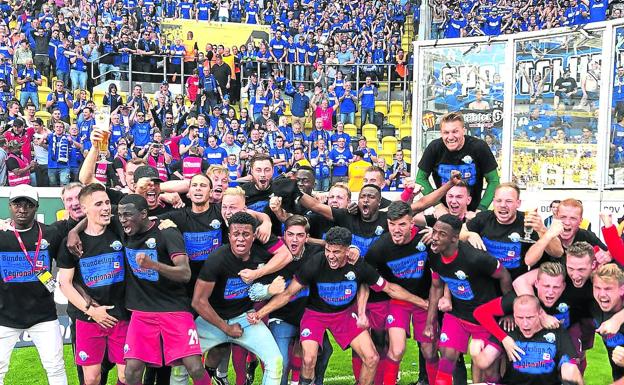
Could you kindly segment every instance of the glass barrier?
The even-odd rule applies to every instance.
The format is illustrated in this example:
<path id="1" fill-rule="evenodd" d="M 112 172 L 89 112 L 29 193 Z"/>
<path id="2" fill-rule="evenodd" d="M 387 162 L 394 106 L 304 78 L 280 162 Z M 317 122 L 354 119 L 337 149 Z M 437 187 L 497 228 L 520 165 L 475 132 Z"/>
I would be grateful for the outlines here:
<path id="1" fill-rule="evenodd" d="M 614 74 L 611 109 L 611 125 L 608 150 L 609 155 L 608 162 L 607 185 L 624 185 L 624 27 L 620 27 L 615 30 L 615 48 L 614 46 L 615 59 L 613 67 Z"/>

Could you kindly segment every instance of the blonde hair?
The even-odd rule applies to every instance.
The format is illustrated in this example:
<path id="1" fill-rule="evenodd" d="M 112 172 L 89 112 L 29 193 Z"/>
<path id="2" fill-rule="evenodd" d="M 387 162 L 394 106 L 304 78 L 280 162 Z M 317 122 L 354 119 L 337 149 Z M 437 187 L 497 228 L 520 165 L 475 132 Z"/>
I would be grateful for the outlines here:
<path id="1" fill-rule="evenodd" d="M 620 267 L 614 263 L 608 263 L 601 266 L 592 274 L 592 278 L 597 277 L 606 282 L 617 282 L 619 286 L 624 285 L 624 273 Z"/>
<path id="2" fill-rule="evenodd" d="M 330 190 L 334 188 L 338 188 L 342 189 L 346 191 L 348 195 L 348 198 L 350 201 L 351 197 L 351 191 L 346 183 L 340 182 L 336 182 L 331 186 Z"/>
<path id="3" fill-rule="evenodd" d="M 566 272 L 562 264 L 557 262 L 546 262 L 539 266 L 538 273 L 538 279 L 543 273 L 551 277 L 555 277 L 560 276 L 565 280 Z"/>
<path id="4" fill-rule="evenodd" d="M 235 186 L 237 187 L 229 187 L 223 192 L 223 196 L 239 196 L 245 199 L 245 191 L 239 186 Z"/>
<path id="5" fill-rule="evenodd" d="M 210 177 L 215 175 L 216 174 L 225 174 L 229 176 L 229 171 L 226 166 L 218 165 L 210 165 L 206 173 L 206 175 Z"/>

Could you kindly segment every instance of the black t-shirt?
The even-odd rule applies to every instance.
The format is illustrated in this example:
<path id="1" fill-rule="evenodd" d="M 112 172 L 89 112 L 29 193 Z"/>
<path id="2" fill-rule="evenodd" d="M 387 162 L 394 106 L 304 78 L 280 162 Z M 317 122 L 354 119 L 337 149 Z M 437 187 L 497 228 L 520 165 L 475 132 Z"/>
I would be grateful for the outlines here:
<path id="1" fill-rule="evenodd" d="M 380 203 L 380 209 L 384 209 L 388 207 L 393 202 L 388 199 L 384 197 L 382 197 Z"/>
<path id="2" fill-rule="evenodd" d="M 510 273 L 512 280 L 529 271 L 525 261 L 525 255 L 531 245 L 532 244 L 520 242 L 520 240 L 524 235 L 524 213 L 519 211 L 517 212 L 515 221 L 510 224 L 500 224 L 497 220 L 494 212 L 489 210 L 478 213 L 472 220 L 467 223 L 467 229 L 480 235 L 486 247 L 488 253 L 495 257 Z M 530 237 L 534 240 L 539 239 L 539 236 L 534 231 Z"/>
<path id="3" fill-rule="evenodd" d="M 11 328 L 26 329 L 38 323 L 55 320 L 57 315 L 53 296 L 39 280 L 35 274 L 39 271 L 47 270 L 51 272 L 52 262 L 55 258 L 63 237 L 60 232 L 49 226 L 35 222 L 34 226 L 29 230 L 18 233 L 30 257 L 31 263 L 26 257 L 17 240 L 13 231 L 0 231 L 0 238 L 0 309 L 0 325 Z M 39 225 L 42 233 L 38 255 L 35 261 L 35 257 L 39 236 Z"/>
<path id="4" fill-rule="evenodd" d="M 543 329 L 530 338 L 525 338 L 518 328 L 516 328 L 508 334 L 525 353 L 523 356 L 521 353 L 521 360 L 516 362 L 508 362 L 506 371 L 501 383 L 507 384 L 528 385 L 561 385 L 559 369 L 563 363 L 569 363 L 571 359 L 578 358 L 573 345 L 567 331 L 561 328 L 551 330 Z"/>
<path id="5" fill-rule="evenodd" d="M 167 203 L 159 203 L 156 207 L 152 209 L 148 209 L 148 216 L 159 216 L 176 209 L 173 206 Z M 111 205 L 117 206 L 122 199 L 128 194 L 118 190 L 110 188 L 106 188 L 107 194 L 111 202 Z"/>
<path id="6" fill-rule="evenodd" d="M 568 329 L 570 326 L 570 306 L 566 302 L 562 295 L 550 308 L 540 302 L 542 309 L 549 315 L 554 317 L 563 322 L 561 324 L 564 329 Z M 517 294 L 513 290 L 502 296 L 501 304 L 503 311 L 506 315 L 513 315 L 513 301 L 517 298 Z M 536 289 L 534 289 L 534 296 L 538 298 Z"/>
<path id="7" fill-rule="evenodd" d="M 459 318 L 472 323 L 477 323 L 473 315 L 474 310 L 479 306 L 497 297 L 499 282 L 492 276 L 499 267 L 499 262 L 486 252 L 476 249 L 467 243 L 459 241 L 458 255 L 449 263 L 443 262 L 441 256 L 437 254 L 432 254 L 430 260 L 431 269 L 439 278 L 447 284 L 452 296 L 452 309 L 451 314 Z"/>
<path id="8" fill-rule="evenodd" d="M 352 232 L 352 244 L 359 248 L 361 257 L 365 255 L 372 244 L 384 233 L 388 231 L 387 219 L 386 212 L 379 212 L 376 220 L 371 222 L 365 222 L 362 218 L 360 214 L 352 215 L 345 209 L 340 209 L 332 208 L 332 213 L 335 225 L 347 228 Z"/>
<path id="9" fill-rule="evenodd" d="M 559 91 L 568 93 L 573 91 L 577 89 L 577 84 L 574 78 L 570 77 L 566 78 L 562 77 L 555 82 L 555 87 L 558 87 Z"/>
<path id="10" fill-rule="evenodd" d="M 281 235 L 281 222 L 277 219 L 272 211 L 269 207 L 270 196 L 273 195 L 273 191 L 272 186 L 265 190 L 258 190 L 253 182 L 249 182 L 241 185 L 241 188 L 245 191 L 246 205 L 248 209 L 267 214 L 271 218 L 272 226 L 272 233 L 275 235 Z"/>
<path id="11" fill-rule="evenodd" d="M 593 294 L 593 287 L 590 279 L 589 278 L 581 288 L 576 288 L 573 284 L 572 280 L 566 275 L 566 286 L 560 299 L 570 307 L 570 323 L 571 325 L 585 318 L 591 318 L 590 306 L 587 305 L 590 304 L 594 301 Z"/>
<path id="12" fill-rule="evenodd" d="M 130 236 L 124 235 L 124 242 L 127 266 L 126 304 L 128 309 L 149 312 L 163 312 L 190 311 L 190 300 L 186 291 L 186 283 L 176 282 L 161 275 L 156 270 L 139 268 L 135 257 L 139 253 L 144 253 L 153 260 L 174 267 L 173 259 L 178 256 L 186 256 L 184 241 L 181 234 L 176 228 L 158 229 L 158 221 L 154 221 L 150 229 L 143 233 Z"/>
<path id="13" fill-rule="evenodd" d="M 333 221 L 329 220 L 321 215 L 316 213 L 311 213 L 306 216 L 310 225 L 309 237 L 319 239 L 324 239 L 326 232 L 332 227 L 337 225 Z"/>
<path id="14" fill-rule="evenodd" d="M 73 283 L 80 287 L 95 301 L 100 305 L 115 306 L 107 312 L 118 320 L 126 320 L 130 318 L 125 303 L 125 274 L 123 246 L 119 236 L 112 230 L 107 228 L 103 234 L 96 236 L 90 236 L 83 232 L 79 234 L 82 243 L 83 253 L 82 257 L 76 257 L 68 250 L 65 239 L 58 255 L 57 264 L 59 268 L 75 269 Z M 68 306 L 68 314 L 74 319 L 79 319 L 86 322 L 91 321 L 88 316 L 78 309 L 70 302 Z"/>
<path id="15" fill-rule="evenodd" d="M 612 374 L 614 382 L 624 376 L 624 368 L 621 367 L 615 364 L 612 359 L 612 351 L 618 346 L 624 346 L 624 324 L 616 334 L 608 335 L 600 335 L 607 349 L 609 361 L 612 369 Z M 594 326 L 597 328 L 604 322 L 610 319 L 617 312 L 603 312 L 595 301 L 591 304 L 591 313 L 593 318 Z"/>
<path id="16" fill-rule="evenodd" d="M 287 305 L 272 312 L 269 316 L 270 319 L 275 318 L 280 319 L 292 325 L 298 326 L 299 325 L 308 300 L 309 292 L 309 288 L 305 287 L 292 297 Z M 306 244 L 304 252 L 300 260 L 294 260 L 283 269 L 274 275 L 281 275 L 285 279 L 288 286 L 292 280 L 292 278 L 298 274 L 301 269 L 305 269 L 307 264 L 314 258 L 324 257 L 323 250 L 325 249 L 319 245 L 311 244 Z"/>
<path id="17" fill-rule="evenodd" d="M 191 207 L 186 207 L 180 210 L 172 210 L 158 217 L 161 219 L 170 219 L 176 224 L 178 229 L 182 234 L 192 273 L 191 279 L 187 285 L 189 296 L 191 296 L 198 275 L 205 261 L 211 254 L 215 250 L 222 245 L 225 225 L 221 215 L 221 210 L 220 205 L 211 204 L 207 211 L 199 214 L 193 212 Z"/>
<path id="18" fill-rule="evenodd" d="M 608 250 L 607 246 L 592 232 L 584 229 L 579 229 L 575 235 L 573 243 L 577 242 L 584 241 L 588 243 L 593 246 L 597 246 L 604 251 Z"/>
<path id="19" fill-rule="evenodd" d="M 334 313 L 342 311 L 348 308 L 355 302 L 360 284 L 366 283 L 374 290 L 385 285 L 385 281 L 371 266 L 361 259 L 352 265 L 348 263 L 344 266 L 337 269 L 331 269 L 323 253 L 318 253 L 300 271 L 295 278 L 302 284 L 310 288 L 307 308 L 321 313 Z"/>
<path id="20" fill-rule="evenodd" d="M 213 291 L 209 299 L 210 304 L 221 318 L 225 320 L 231 319 L 253 309 L 253 304 L 248 295 L 249 285 L 242 280 L 238 274 L 242 269 L 256 269 L 259 265 L 251 257 L 248 261 L 243 261 L 232 253 L 230 245 L 223 245 L 211 254 L 210 258 L 206 260 L 199 274 L 198 279 L 208 282 L 214 282 L 215 284 Z M 266 257 L 266 251 L 257 245 L 253 245 L 251 251 L 252 256 L 257 255 Z"/>
<path id="21" fill-rule="evenodd" d="M 441 139 L 437 139 L 431 142 L 426 148 L 418 165 L 419 168 L 428 174 L 432 174 L 436 186 L 439 187 L 449 180 L 452 170 L 457 170 L 462 173 L 462 177 L 470 187 L 472 200 L 468 207 L 468 211 L 474 211 L 478 208 L 481 198 L 483 187 L 483 181 L 484 175 L 497 169 L 498 165 L 492 153 L 487 144 L 481 139 L 470 136 L 465 136 L 465 142 L 463 147 L 458 151 L 449 151 L 446 147 Z"/>
<path id="22" fill-rule="evenodd" d="M 369 249 L 365 257 L 366 262 L 375 268 L 384 279 L 390 282 L 398 284 L 411 293 L 424 299 L 428 298 L 431 281 L 431 273 L 428 261 L 429 248 L 421 242 L 422 235 L 415 232 L 411 241 L 404 245 L 396 245 L 392 240 L 390 233 L 383 234 Z M 369 302 L 375 302 L 375 298 L 383 298 L 379 300 L 384 300 L 388 298 L 385 293 L 380 293 L 370 292 Z M 420 230 L 415 227 L 415 231 Z"/>

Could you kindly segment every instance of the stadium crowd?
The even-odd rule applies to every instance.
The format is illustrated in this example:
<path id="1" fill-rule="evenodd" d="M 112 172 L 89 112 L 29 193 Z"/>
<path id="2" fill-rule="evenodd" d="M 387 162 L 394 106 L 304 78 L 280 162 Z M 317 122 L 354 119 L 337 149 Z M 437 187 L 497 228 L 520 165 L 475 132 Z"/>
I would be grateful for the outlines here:
<path id="1" fill-rule="evenodd" d="M 0 384 L 8 371 L 11 352 L 20 332 L 26 329 L 34 339 L 51 385 L 68 384 L 53 293 L 57 284 L 50 272 L 55 260 L 61 290 L 69 300 L 68 314 L 73 320 L 74 353 L 82 384 L 105 384 L 108 373 L 116 364 L 118 384 L 188 383 L 190 377 L 195 384 L 226 384 L 230 354 L 238 385 L 252 384 L 260 360 L 265 384 L 321 384 L 333 349 L 325 332 L 330 331 L 340 349 L 352 348 L 355 383 L 395 385 L 409 336 L 416 340 L 421 356 L 419 371 L 422 383 L 446 385 L 467 383 L 463 354 L 471 354 L 473 383 L 582 385 L 586 351 L 592 348 L 595 334 L 603 336 L 616 383 L 622 383 L 624 302 L 621 295 L 624 285 L 624 242 L 610 213 L 601 214 L 605 244 L 584 225 L 582 203 L 573 197 L 551 203 L 552 216 L 544 221 L 535 209 L 521 208 L 520 191 L 514 183 L 500 182 L 495 159 L 485 141 L 467 135 L 461 113 L 450 113 L 441 118 L 441 137 L 428 145 L 419 162 L 415 179 L 405 179 L 405 189 L 394 202 L 382 197 L 385 172 L 361 159 L 363 172 L 349 177 L 349 185 L 337 181 L 327 193 L 314 192 L 315 170 L 306 165 L 274 177 L 275 158 L 261 152 L 250 157 L 250 181 L 231 188 L 228 167 L 212 164 L 205 173 L 198 167 L 190 178 L 164 182 L 158 169 L 139 157 L 127 163 L 121 175 L 128 187 L 122 191 L 98 183 L 99 160 L 107 147 L 108 130 L 95 127 L 89 135 L 92 143 L 76 181 L 63 187 L 62 196 L 68 217 L 49 226 L 34 220 L 40 203 L 37 189 L 25 183 L 12 187 L 9 198 L 10 217 L 0 235 L 3 305 L 0 311 Z M 350 185 L 360 194 L 352 203 Z"/>

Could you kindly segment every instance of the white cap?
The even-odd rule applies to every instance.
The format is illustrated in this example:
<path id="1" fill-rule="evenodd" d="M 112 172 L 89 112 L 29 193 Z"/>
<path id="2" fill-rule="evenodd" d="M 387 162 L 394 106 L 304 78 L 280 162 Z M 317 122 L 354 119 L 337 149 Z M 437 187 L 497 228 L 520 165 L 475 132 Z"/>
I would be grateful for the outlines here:
<path id="1" fill-rule="evenodd" d="M 18 199 L 23 198 L 30 200 L 33 204 L 38 204 L 39 196 L 37 190 L 32 186 L 24 184 L 13 187 L 10 189 L 9 202 L 12 202 Z"/>

